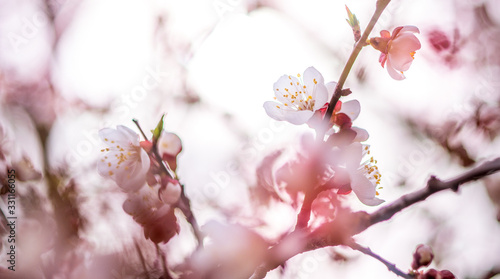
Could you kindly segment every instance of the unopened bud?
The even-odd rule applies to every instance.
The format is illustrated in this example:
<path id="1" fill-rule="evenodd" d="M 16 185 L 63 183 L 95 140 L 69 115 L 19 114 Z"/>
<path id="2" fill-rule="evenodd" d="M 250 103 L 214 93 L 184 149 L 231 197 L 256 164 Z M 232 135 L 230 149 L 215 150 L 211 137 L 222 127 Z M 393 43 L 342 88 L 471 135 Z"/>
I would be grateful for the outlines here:
<path id="1" fill-rule="evenodd" d="M 434 256 L 433 252 L 430 246 L 423 244 L 421 244 L 417 246 L 416 250 L 413 255 L 413 261 L 411 267 L 415 270 L 419 269 L 417 268 L 428 266 L 432 261 L 434 257 Z"/>
<path id="2" fill-rule="evenodd" d="M 419 279 L 455 279 L 456 277 L 448 270 L 443 270 L 439 271 L 434 269 L 429 269 L 428 271 L 423 274 L 420 274 L 418 278 Z"/>
<path id="3" fill-rule="evenodd" d="M 180 185 L 177 181 L 173 180 L 167 184 L 166 187 L 162 186 L 159 191 L 159 196 L 161 200 L 165 203 L 169 205 L 173 205 L 174 204 L 179 200 L 181 193 L 181 187 Z"/>

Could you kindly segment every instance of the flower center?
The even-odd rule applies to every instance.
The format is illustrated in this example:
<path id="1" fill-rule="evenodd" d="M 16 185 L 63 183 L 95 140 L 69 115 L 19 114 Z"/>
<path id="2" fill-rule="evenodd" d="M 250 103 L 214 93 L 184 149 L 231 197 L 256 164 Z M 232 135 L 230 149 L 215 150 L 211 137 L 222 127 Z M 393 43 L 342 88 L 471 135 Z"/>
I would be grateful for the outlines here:
<path id="1" fill-rule="evenodd" d="M 301 78 L 301 74 L 297 74 L 297 78 L 290 76 L 288 76 L 290 83 L 290 88 L 284 87 L 285 93 L 281 92 L 282 96 L 285 100 L 281 100 L 285 107 L 301 111 L 302 110 L 309 110 L 313 111 L 315 101 L 310 93 L 311 89 L 314 93 L 315 88 L 310 89 L 306 86 Z M 316 79 L 313 79 L 315 86 L 317 83 Z M 280 91 L 277 88 L 276 91 Z M 279 105 L 277 108 L 281 108 Z"/>

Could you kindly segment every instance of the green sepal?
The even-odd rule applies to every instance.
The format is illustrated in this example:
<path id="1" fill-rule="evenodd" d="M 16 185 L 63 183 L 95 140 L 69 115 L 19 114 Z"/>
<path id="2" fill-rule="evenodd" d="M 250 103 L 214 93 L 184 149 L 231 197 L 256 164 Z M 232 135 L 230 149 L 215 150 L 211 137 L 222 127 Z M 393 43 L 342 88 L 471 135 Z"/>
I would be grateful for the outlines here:
<path id="1" fill-rule="evenodd" d="M 156 144 L 160 136 L 163 129 L 164 122 L 163 118 L 164 119 L 165 114 L 164 113 L 161 117 L 161 118 L 156 127 L 153 131 L 153 145 L 156 146 Z"/>

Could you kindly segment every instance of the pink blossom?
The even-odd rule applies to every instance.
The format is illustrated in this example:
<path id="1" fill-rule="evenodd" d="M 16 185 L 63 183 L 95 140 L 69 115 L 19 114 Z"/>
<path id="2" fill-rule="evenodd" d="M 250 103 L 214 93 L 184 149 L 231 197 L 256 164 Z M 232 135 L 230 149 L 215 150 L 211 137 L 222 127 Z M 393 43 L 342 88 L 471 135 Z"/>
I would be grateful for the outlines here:
<path id="1" fill-rule="evenodd" d="M 420 40 L 412 33 L 419 33 L 419 29 L 414 26 L 401 26 L 394 29 L 392 36 L 391 36 L 389 31 L 385 30 L 380 31 L 381 37 L 370 38 L 370 43 L 373 47 L 381 52 L 379 61 L 383 68 L 387 62 L 387 71 L 391 77 L 397 80 L 401 80 L 405 79 L 403 72 L 408 70 L 413 61 L 415 52 L 421 48 Z"/>

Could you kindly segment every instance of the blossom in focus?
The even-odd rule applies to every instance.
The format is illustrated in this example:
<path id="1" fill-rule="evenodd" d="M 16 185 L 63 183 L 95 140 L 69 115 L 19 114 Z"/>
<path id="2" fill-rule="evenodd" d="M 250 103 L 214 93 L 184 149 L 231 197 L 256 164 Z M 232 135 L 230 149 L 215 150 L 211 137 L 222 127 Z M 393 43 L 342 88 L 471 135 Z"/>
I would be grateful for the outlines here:
<path id="1" fill-rule="evenodd" d="M 106 128 L 99 130 L 99 138 L 108 146 L 101 150 L 102 154 L 97 166 L 98 171 L 101 176 L 113 179 L 117 185 L 127 192 L 133 192 L 139 190 L 144 184 L 146 180 L 146 175 L 150 167 L 150 160 L 148 154 L 140 147 L 139 136 L 132 130 L 119 124 L 116 129 Z"/>
<path id="2" fill-rule="evenodd" d="M 336 82 L 331 82 L 325 85 L 323 76 L 314 67 L 310 67 L 305 70 L 302 78 L 300 74 L 296 76 L 284 75 L 274 84 L 275 101 L 268 101 L 263 104 L 264 108 L 267 114 L 272 118 L 279 121 L 287 121 L 293 124 L 300 125 L 308 122 L 316 111 L 320 110 L 329 100 L 329 95 L 332 95 Z"/>
<path id="3" fill-rule="evenodd" d="M 381 37 L 375 37 L 370 39 L 370 45 L 381 52 L 379 61 L 383 68 L 387 62 L 387 71 L 391 77 L 397 80 L 401 80 L 405 79 L 403 72 L 408 70 L 413 61 L 415 52 L 421 48 L 420 40 L 412 33 L 419 33 L 419 29 L 414 26 L 401 26 L 394 29 L 392 35 L 386 30 L 380 31 Z"/>
<path id="4" fill-rule="evenodd" d="M 364 156 L 370 153 L 369 146 L 354 141 L 352 144 L 346 147 L 344 153 L 345 167 L 338 167 L 334 168 L 335 172 L 333 183 L 338 186 L 341 186 L 340 190 L 345 193 L 350 192 L 347 190 L 352 190 L 363 204 L 371 206 L 375 206 L 381 204 L 384 200 L 377 198 L 378 194 L 377 187 L 380 183 L 381 174 L 380 174 L 376 165 L 376 161 L 372 157 L 362 163 Z"/>

